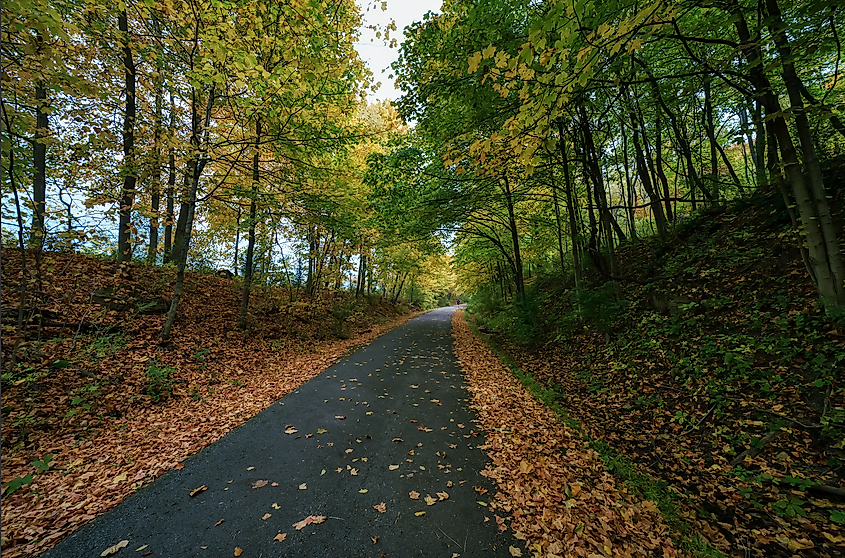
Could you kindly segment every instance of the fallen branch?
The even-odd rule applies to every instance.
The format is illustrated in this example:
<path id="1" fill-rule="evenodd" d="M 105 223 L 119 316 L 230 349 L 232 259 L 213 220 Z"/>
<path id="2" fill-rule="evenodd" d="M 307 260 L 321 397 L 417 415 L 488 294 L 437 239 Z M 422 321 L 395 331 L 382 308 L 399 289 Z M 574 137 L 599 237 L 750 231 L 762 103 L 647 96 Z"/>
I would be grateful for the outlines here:
<path id="1" fill-rule="evenodd" d="M 782 434 L 782 430 L 776 430 L 769 433 L 760 439 L 758 447 L 753 447 L 744 451 L 731 461 L 730 466 L 734 467 L 745 461 L 746 456 L 747 457 L 753 458 L 763 451 L 773 440 Z"/>

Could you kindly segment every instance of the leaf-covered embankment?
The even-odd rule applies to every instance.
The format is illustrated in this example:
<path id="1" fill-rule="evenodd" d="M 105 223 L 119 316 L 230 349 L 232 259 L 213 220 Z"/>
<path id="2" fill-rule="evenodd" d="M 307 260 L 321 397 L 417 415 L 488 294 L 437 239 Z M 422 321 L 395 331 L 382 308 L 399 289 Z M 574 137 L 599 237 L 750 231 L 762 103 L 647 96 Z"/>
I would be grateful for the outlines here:
<path id="1" fill-rule="evenodd" d="M 535 400 L 486 345 L 472 333 L 461 310 L 453 315 L 456 352 L 468 379 L 473 397 L 472 402 L 488 440 L 486 447 L 494 465 L 483 474 L 498 483 L 499 490 L 489 507 L 505 517 L 495 516 L 502 530 L 511 526 L 517 538 L 523 540 L 529 552 L 548 558 L 568 556 L 681 556 L 659 511 L 653 503 L 628 493 L 605 468 L 604 463 L 577 431 L 563 424 L 552 410 Z"/>

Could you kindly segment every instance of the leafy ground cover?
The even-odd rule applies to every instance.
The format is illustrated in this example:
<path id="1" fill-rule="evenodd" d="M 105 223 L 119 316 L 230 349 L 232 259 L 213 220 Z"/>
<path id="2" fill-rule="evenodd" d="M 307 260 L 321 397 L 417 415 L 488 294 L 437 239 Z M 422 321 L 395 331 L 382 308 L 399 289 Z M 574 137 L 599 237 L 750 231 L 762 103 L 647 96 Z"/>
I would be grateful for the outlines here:
<path id="1" fill-rule="evenodd" d="M 477 304 L 476 315 L 516 364 L 553 394 L 553 400 L 584 427 L 591 438 L 604 441 L 625 459 L 675 493 L 693 514 L 700 533 L 729 556 L 840 556 L 845 550 L 845 450 L 845 392 L 840 379 L 845 356 L 845 331 L 841 322 L 826 316 L 814 303 L 816 297 L 782 213 L 768 200 L 751 199 L 740 206 L 713 209 L 677 229 L 673 241 L 659 246 L 647 240 L 622 248 L 624 302 L 614 301 L 605 287 L 572 297 L 551 279 L 531 287 L 537 312 L 497 314 Z"/>
<path id="2" fill-rule="evenodd" d="M 357 301 L 337 295 L 332 299 L 311 300 L 301 293 L 272 288 L 255 297 L 247 332 L 236 329 L 240 284 L 229 279 L 191 272 L 173 339 L 165 344 L 159 338 L 164 316 L 143 314 L 171 287 L 175 270 L 136 267 L 115 277 L 111 262 L 70 254 L 42 254 L 41 300 L 26 300 L 24 305 L 41 309 L 41 328 L 28 310 L 24 335 L 17 347 L 20 357 L 14 369 L 4 369 L 2 403 L 3 556 L 37 555 L 167 470 L 180 467 L 180 461 L 211 443 L 337 361 L 343 355 L 410 318 L 410 311 L 375 299 Z M 20 267 L 9 257 L 3 266 L 3 362 L 8 365 L 17 329 L 8 306 L 19 300 L 13 290 L 20 282 Z M 95 292 L 109 295 L 96 303 Z"/>
<path id="3" fill-rule="evenodd" d="M 512 528 L 516 538 L 524 541 L 527 555 L 551 558 L 567 556 L 682 556 L 668 527 L 655 503 L 632 493 L 608 471 L 600 455 L 594 451 L 578 429 L 565 423 L 554 410 L 537 399 L 502 363 L 494 352 L 472 332 L 461 311 L 453 315 L 456 352 L 469 382 L 473 405 L 478 414 L 478 422 L 486 430 L 487 442 L 485 448 L 494 464 L 482 473 L 498 484 L 499 490 L 489 504 L 501 529 Z M 512 556 L 523 556 L 521 548 L 511 548 Z"/>

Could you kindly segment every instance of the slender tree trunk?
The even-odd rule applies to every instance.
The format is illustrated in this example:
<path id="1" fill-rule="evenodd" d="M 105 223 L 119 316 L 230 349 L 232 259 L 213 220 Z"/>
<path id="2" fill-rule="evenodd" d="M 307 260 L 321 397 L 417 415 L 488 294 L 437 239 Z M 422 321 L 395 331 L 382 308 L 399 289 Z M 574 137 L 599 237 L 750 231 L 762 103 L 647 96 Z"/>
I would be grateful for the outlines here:
<path id="1" fill-rule="evenodd" d="M 172 300 L 161 336 L 165 340 L 169 339 L 178 309 L 178 305 L 183 291 L 185 272 L 190 244 L 191 232 L 195 211 L 198 187 L 201 175 L 208 161 L 203 154 L 199 155 L 199 148 L 207 146 L 211 113 L 213 107 L 216 89 L 212 87 L 209 94 L 204 121 L 201 128 L 197 111 L 196 91 L 192 90 L 191 102 L 192 116 L 192 126 L 191 143 L 193 147 L 189 174 L 191 178 L 188 206 L 186 212 L 186 224 L 182 243 L 180 244 L 176 278 Z M 200 133 L 204 135 L 200 141 Z"/>
<path id="2" fill-rule="evenodd" d="M 149 230 L 149 239 L 147 259 L 148 265 L 156 265 L 159 236 L 159 211 L 161 187 L 161 152 L 163 88 L 163 81 L 160 74 L 156 79 L 155 102 L 155 110 L 153 158 L 154 159 L 151 180 L 152 191 L 151 196 L 151 210 Z"/>
<path id="3" fill-rule="evenodd" d="M 634 119 L 636 126 L 633 131 L 632 139 L 635 147 L 635 155 L 637 170 L 646 193 L 649 197 L 649 202 L 657 227 L 657 233 L 661 240 L 666 240 L 668 233 L 666 220 L 662 204 L 652 184 L 650 175 L 641 144 L 640 145 L 639 137 L 641 133 L 641 123 Z"/>
<path id="4" fill-rule="evenodd" d="M 712 191 L 718 191 L 719 173 L 715 133 L 714 113 L 711 96 L 711 79 L 710 74 L 705 74 L 703 79 L 704 101 L 704 114 L 705 120 L 703 124 L 709 141 L 710 159 L 710 179 Z"/>
<path id="5" fill-rule="evenodd" d="M 566 198 L 568 213 L 572 250 L 575 286 L 576 292 L 581 290 L 583 279 L 582 254 L 581 243 L 579 239 L 578 215 L 576 212 L 576 202 L 571 178 L 567 147 L 564 140 L 564 131 L 562 122 L 558 121 L 559 143 L 559 148 L 561 155 L 565 185 Z"/>
<path id="6" fill-rule="evenodd" d="M 521 301 L 524 302 L 525 296 L 525 291 L 522 264 L 520 251 L 518 231 L 515 216 L 514 203 L 509 181 L 507 175 L 503 175 L 502 182 L 508 213 L 508 221 L 514 253 L 515 275 L 515 283 L 517 291 Z"/>
<path id="7" fill-rule="evenodd" d="M 656 132 L 655 155 L 655 170 L 663 189 L 666 217 L 669 222 L 674 222 L 675 218 L 673 214 L 671 202 L 671 193 L 669 187 L 668 179 L 664 171 L 662 131 L 662 124 L 660 116 L 660 111 L 656 109 Z"/>
<path id="8" fill-rule="evenodd" d="M 173 235 L 173 239 L 170 254 L 170 259 L 172 263 L 178 264 L 178 260 L 180 255 L 186 229 L 188 223 L 189 197 L 190 188 L 193 181 L 194 166 L 191 160 L 188 160 L 185 165 L 184 176 L 184 184 L 178 217 Z"/>
<path id="9" fill-rule="evenodd" d="M 259 192 L 260 168 L 260 152 L 261 120 L 257 117 L 256 124 L 255 152 L 253 159 L 252 190 L 251 189 L 248 241 L 243 279 L 243 286 L 238 325 L 239 329 L 245 329 L 253 274 L 253 261 L 256 236 L 257 204 L 257 199 Z"/>
<path id="10" fill-rule="evenodd" d="M 36 106 L 36 128 L 33 143 L 33 208 L 31 234 L 29 243 L 32 248 L 40 250 L 45 236 L 46 166 L 46 156 L 47 146 L 46 141 L 49 135 L 49 119 L 47 91 L 43 81 L 37 81 L 35 90 Z"/>
<path id="11" fill-rule="evenodd" d="M 627 210 L 629 225 L 629 234 L 632 240 L 636 242 L 638 239 L 636 228 L 636 222 L 634 206 L 636 205 L 634 186 L 630 176 L 630 167 L 628 153 L 628 140 L 626 132 L 626 126 L 622 126 L 621 129 L 623 145 L 623 164 L 626 188 L 627 196 Z"/>
<path id="12" fill-rule="evenodd" d="M 755 146 L 756 158 L 759 164 L 757 168 L 756 179 L 756 183 L 758 188 L 768 183 L 765 160 L 766 151 L 767 133 L 762 113 L 762 105 L 759 100 L 755 100 L 754 111 L 754 121 L 756 129 L 756 137 Z"/>
<path id="13" fill-rule="evenodd" d="M 242 209 L 239 204 L 237 208 L 236 221 L 236 236 L 234 244 L 234 260 L 233 262 L 234 274 L 236 277 L 239 273 L 239 254 L 240 232 L 241 221 L 242 213 Z"/>
<path id="14" fill-rule="evenodd" d="M 166 206 L 164 238 L 164 249 L 163 260 L 167 263 L 171 258 L 172 238 L 174 218 L 174 201 L 176 177 L 175 150 L 173 143 L 175 136 L 175 106 L 172 91 L 170 94 L 170 116 L 169 133 L 171 145 L 168 150 L 168 175 L 166 195 Z"/>
<path id="15" fill-rule="evenodd" d="M 136 72 L 129 33 L 127 12 L 125 10 L 118 15 L 119 30 L 121 34 L 126 96 L 125 110 L 122 135 L 123 141 L 123 183 L 119 204 L 118 247 L 118 264 L 131 260 L 131 214 L 135 197 L 137 169 L 134 154 L 134 130 L 136 115 Z"/>
<path id="16" fill-rule="evenodd" d="M 554 206 L 558 251 L 562 279 L 565 279 L 565 272 L 566 268 L 565 263 L 565 256 L 563 242 L 563 236 L 561 215 L 558 198 L 557 189 L 554 179 L 554 169 L 550 169 L 550 175 L 553 187 L 551 187 Z"/>
<path id="17" fill-rule="evenodd" d="M 595 186 L 595 198 L 597 207 L 599 211 L 599 217 L 602 222 L 608 251 L 609 269 L 609 275 L 611 279 L 619 276 L 618 268 L 613 238 L 614 229 L 620 237 L 620 241 L 625 239 L 624 235 L 609 210 L 607 195 L 591 128 L 585 109 L 581 106 L 582 128 L 584 138 L 587 166 L 591 171 L 593 182 Z M 618 292 L 618 284 L 614 284 L 615 288 Z M 621 296 L 621 291 L 616 294 Z"/>

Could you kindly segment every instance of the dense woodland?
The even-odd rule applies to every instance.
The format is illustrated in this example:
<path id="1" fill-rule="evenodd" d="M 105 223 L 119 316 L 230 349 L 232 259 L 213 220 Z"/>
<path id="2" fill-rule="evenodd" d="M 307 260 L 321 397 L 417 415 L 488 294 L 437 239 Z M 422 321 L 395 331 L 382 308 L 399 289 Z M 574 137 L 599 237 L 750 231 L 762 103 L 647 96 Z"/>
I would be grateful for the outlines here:
<path id="1" fill-rule="evenodd" d="M 683 536 L 695 554 L 835 556 L 842 549 L 845 401 L 842 384 L 845 272 L 842 248 L 845 195 L 845 83 L 842 37 L 845 12 L 835 3 L 818 0 L 633 1 L 447 1 L 409 28 L 397 46 L 394 26 L 376 30 L 380 39 L 399 49 L 392 76 L 404 93 L 396 102 L 366 103 L 373 78 L 355 50 L 363 10 L 350 0 L 230 2 L 156 0 L 113 5 L 57 0 L 27 0 L 3 5 L 2 181 L 4 388 L 40 378 L 38 360 L 74 358 L 38 346 L 53 326 L 82 329 L 88 313 L 82 305 L 60 320 L 61 295 L 44 288 L 72 267 L 74 255 L 95 257 L 102 288 L 94 293 L 106 309 L 88 331 L 93 337 L 129 327 L 106 310 L 160 306 L 162 320 L 144 322 L 150 340 L 191 335 L 198 323 L 180 303 L 189 275 L 229 270 L 219 328 L 265 334 L 273 315 L 287 315 L 287 326 L 267 339 L 293 335 L 296 314 L 332 322 L 313 337 L 346 336 L 349 317 L 390 313 L 383 307 L 404 301 L 426 309 L 470 295 L 470 315 L 536 381 L 548 403 L 569 408 L 591 437 L 609 441 L 608 468 L 641 467 L 674 491 L 675 519 L 704 522 Z M 2 443 L 26 447 L 27 435 L 6 436 Z M 656 440 L 670 440 L 684 451 L 659 449 Z"/>

